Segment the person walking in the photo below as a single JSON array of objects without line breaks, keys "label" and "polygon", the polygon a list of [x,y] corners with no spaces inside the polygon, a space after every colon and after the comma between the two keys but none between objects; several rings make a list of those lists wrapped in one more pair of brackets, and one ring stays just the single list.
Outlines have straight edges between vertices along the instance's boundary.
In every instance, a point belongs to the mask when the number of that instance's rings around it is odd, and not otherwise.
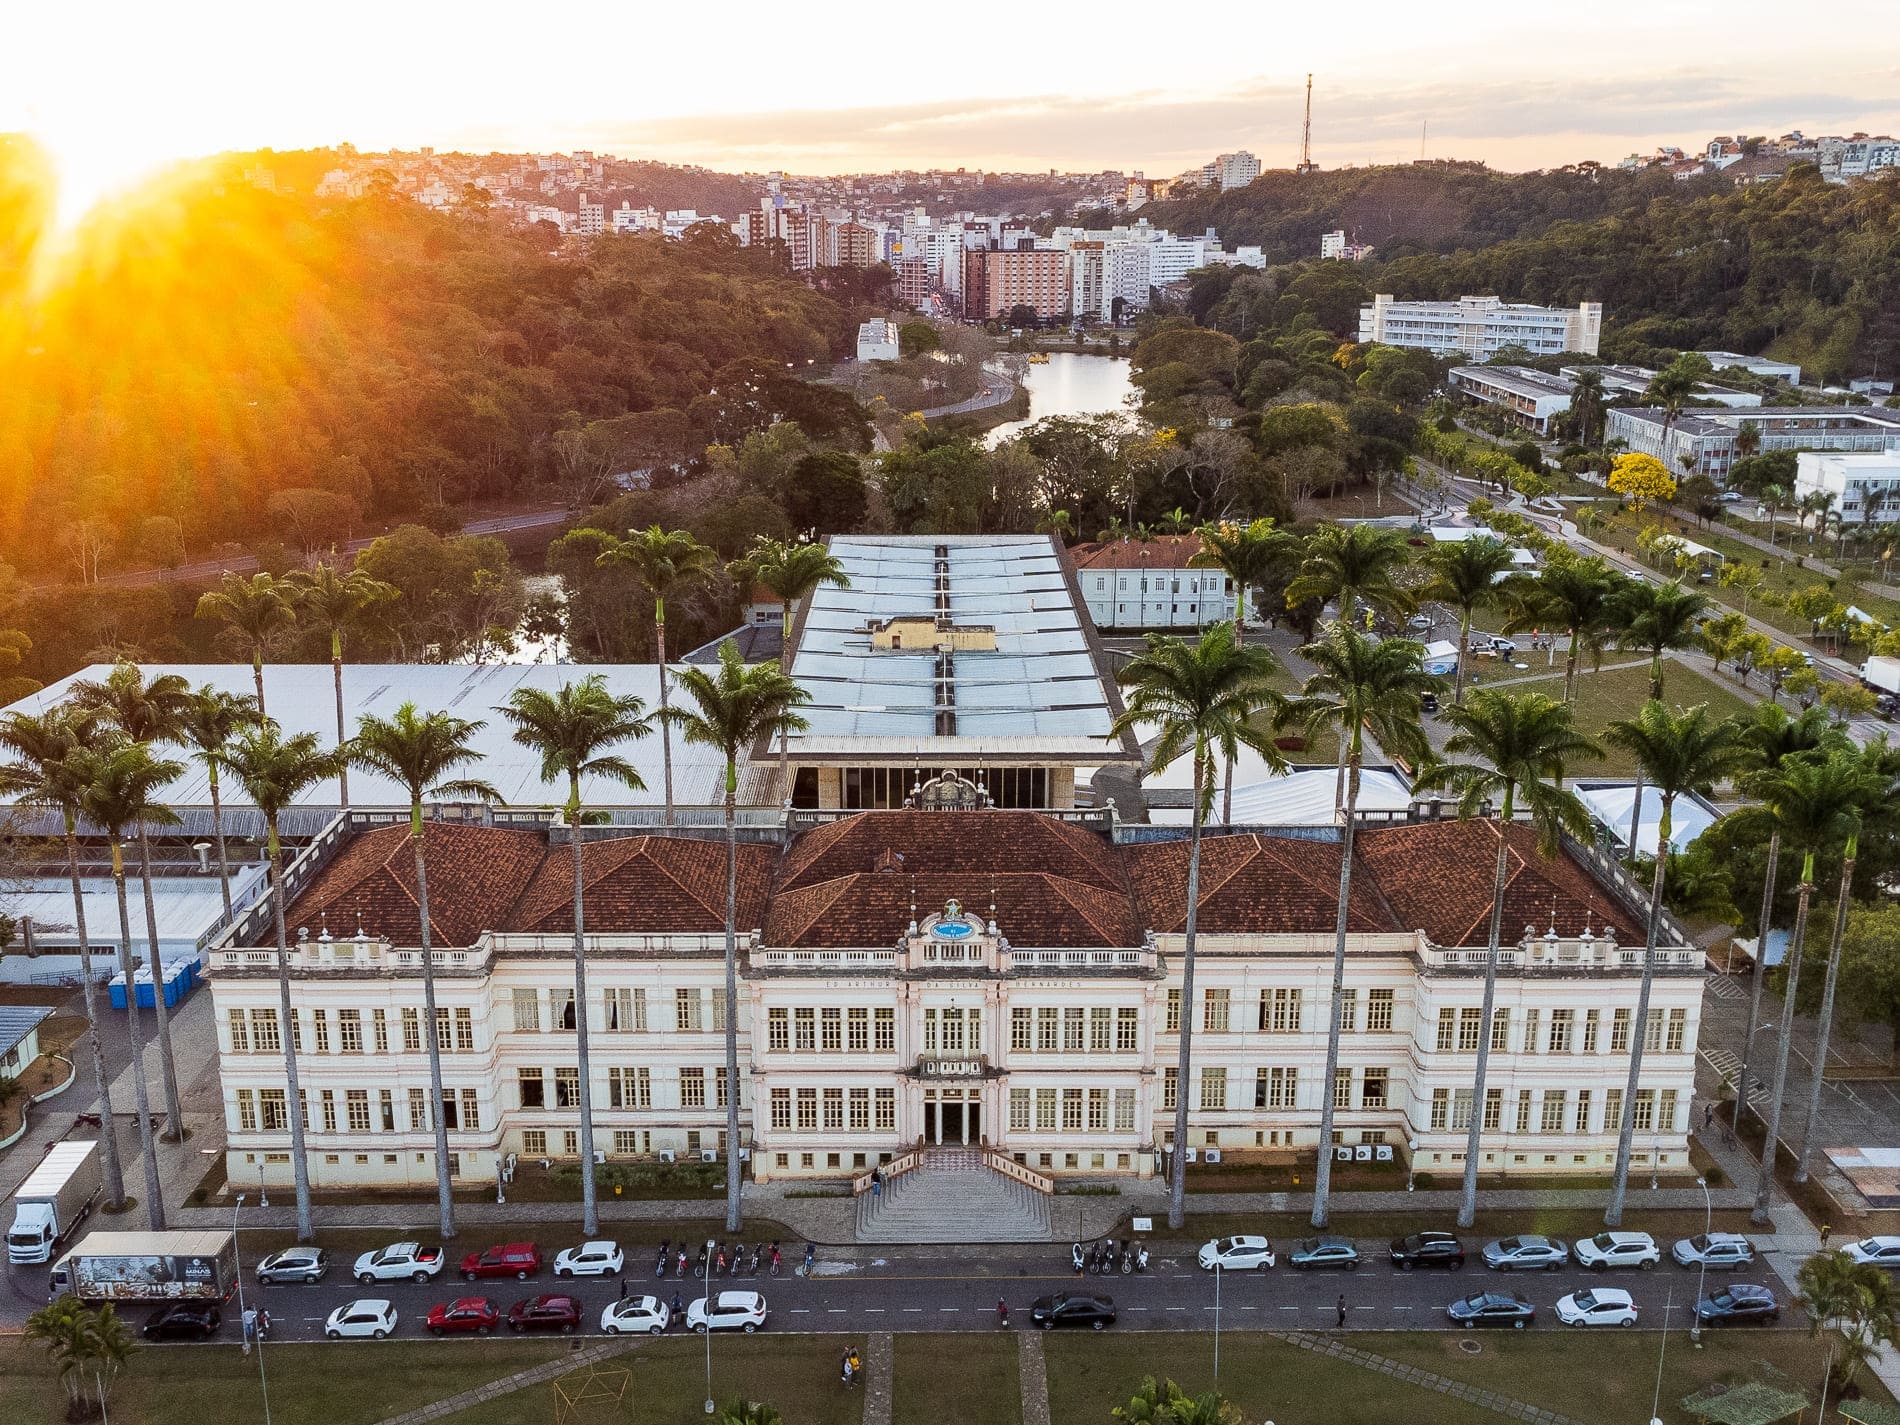
[{"label": "person walking", "polygon": [[871,1174],[871,1187],[874,1203],[881,1197],[882,1177],[881,1171],[874,1167]]},{"label": "person walking", "polygon": [[1338,1296],[1337,1307],[1337,1318],[1336,1327],[1342,1329],[1346,1323],[1347,1311],[1346,1299],[1343,1293]]},{"label": "person walking", "polygon": [[1831,1225],[1824,1221],[1819,1230],[1819,1238],[1821,1250],[1826,1251],[1831,1233]]},{"label": "person walking", "polygon": [[1715,1113],[1715,1104],[1712,1100],[1705,1104],[1704,1121],[1704,1132],[1706,1133],[1711,1129]]}]

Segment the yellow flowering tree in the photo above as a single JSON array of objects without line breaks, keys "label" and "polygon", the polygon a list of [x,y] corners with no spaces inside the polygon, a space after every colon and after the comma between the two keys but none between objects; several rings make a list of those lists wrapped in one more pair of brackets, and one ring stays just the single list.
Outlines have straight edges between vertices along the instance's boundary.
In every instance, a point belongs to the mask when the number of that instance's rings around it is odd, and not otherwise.
[{"label": "yellow flowering tree", "polygon": [[1647,454],[1632,452],[1617,456],[1608,479],[1609,488],[1623,497],[1635,509],[1640,510],[1648,502],[1669,502],[1676,494],[1677,482],[1660,460]]}]

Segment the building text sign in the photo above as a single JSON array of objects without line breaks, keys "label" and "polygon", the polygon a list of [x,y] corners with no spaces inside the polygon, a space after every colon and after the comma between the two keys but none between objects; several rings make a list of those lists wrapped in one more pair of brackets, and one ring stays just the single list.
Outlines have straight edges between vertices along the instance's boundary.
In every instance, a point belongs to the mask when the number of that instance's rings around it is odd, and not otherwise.
[{"label": "building text sign", "polygon": [[984,1065],[982,1059],[925,1059],[920,1062],[920,1071],[924,1076],[940,1078],[972,1078],[983,1077]]}]

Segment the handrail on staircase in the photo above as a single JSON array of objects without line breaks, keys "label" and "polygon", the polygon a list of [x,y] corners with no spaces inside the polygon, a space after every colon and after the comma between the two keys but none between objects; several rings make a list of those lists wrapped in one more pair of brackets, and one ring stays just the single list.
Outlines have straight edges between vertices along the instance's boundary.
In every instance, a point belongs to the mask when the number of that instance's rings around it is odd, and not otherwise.
[{"label": "handrail on staircase", "polygon": [[1055,1185],[1052,1179],[1030,1169],[1013,1158],[995,1149],[985,1147],[982,1149],[984,1165],[1045,1195],[1054,1195]]},{"label": "handrail on staircase", "polygon": [[924,1160],[924,1149],[920,1146],[895,1157],[890,1162],[878,1165],[852,1179],[852,1190],[854,1197],[871,1191],[873,1173],[879,1173],[887,1185],[895,1178],[920,1166]]}]

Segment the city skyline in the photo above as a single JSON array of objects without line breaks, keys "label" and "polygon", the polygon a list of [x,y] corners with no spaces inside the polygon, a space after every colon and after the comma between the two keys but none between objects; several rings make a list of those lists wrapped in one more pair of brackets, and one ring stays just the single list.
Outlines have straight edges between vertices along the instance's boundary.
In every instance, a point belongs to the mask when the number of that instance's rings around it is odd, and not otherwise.
[{"label": "city skyline", "polygon": [[[520,13],[493,3],[395,11],[350,0],[327,10],[321,31],[296,12],[259,12],[222,0],[197,0],[163,14],[127,7],[105,28],[49,7],[23,19],[21,41],[0,64],[0,131],[28,131],[51,149],[65,176],[67,215],[169,161],[234,150],[328,146],[520,151],[590,149],[731,171],[829,173],[929,167],[1174,173],[1219,151],[1248,147],[1271,169],[1297,160],[1306,71],[1315,72],[1313,157],[1325,167],[1455,157],[1511,170],[1617,158],[1664,143],[1697,144],[1711,133],[1886,130],[1900,118],[1900,50],[1860,49],[1846,59],[1822,36],[1783,32],[1769,57],[1749,17],[1766,5],[1741,4],[1713,31],[1698,5],[1611,2],[1588,33],[1572,34],[1566,17],[1480,0],[1447,19],[1375,0],[1348,31],[1315,14],[1244,20],[1168,45],[1127,45],[1124,19],[1153,28],[1153,13],[1113,0],[1097,8],[1101,24],[1077,30],[1068,14],[1013,16],[1013,48],[1067,57],[1060,67],[920,63],[948,41],[933,27],[813,27],[774,8],[743,2],[718,15],[635,16],[577,0],[534,13],[533,34],[566,44],[574,58],[553,62],[523,41]],[[1848,31],[1883,33],[1880,6],[1849,0],[1835,14]],[[1547,56],[1529,77],[1520,57]]]}]

